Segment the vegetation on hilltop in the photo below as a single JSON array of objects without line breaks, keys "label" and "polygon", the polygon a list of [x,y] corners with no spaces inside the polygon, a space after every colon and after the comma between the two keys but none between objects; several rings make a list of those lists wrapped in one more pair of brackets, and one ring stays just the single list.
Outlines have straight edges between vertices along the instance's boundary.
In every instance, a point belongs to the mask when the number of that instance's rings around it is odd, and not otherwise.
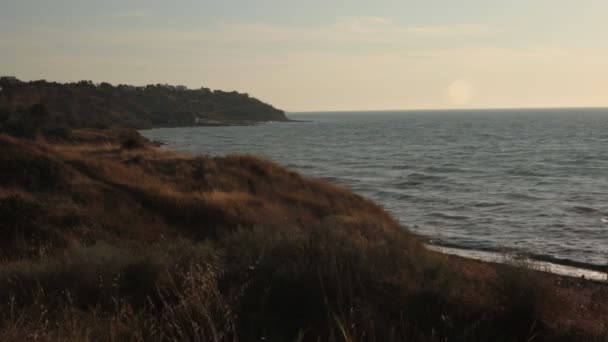
[{"label": "vegetation on hilltop", "polygon": [[157,149],[133,131],[76,130],[68,142],[54,143],[0,136],[0,334],[1,341],[43,340],[138,341],[402,341],[605,341],[608,337],[608,288],[604,285],[564,279],[528,270],[458,259],[430,252],[382,209],[352,192],[319,180],[305,178],[273,163],[251,156],[195,157]]},{"label": "vegetation on hilltop", "polygon": [[114,86],[107,83],[95,84],[89,81],[65,84],[42,81],[23,82],[2,80],[0,84],[0,130],[14,134],[25,135],[40,131],[44,133],[61,133],[73,128],[109,128],[113,127],[142,129],[143,128],[177,126],[191,126],[205,124],[238,124],[271,121],[287,121],[285,113],[248,95],[235,92],[213,91],[206,88],[191,90],[183,86],[158,85],[149,85],[142,87],[123,85]]}]

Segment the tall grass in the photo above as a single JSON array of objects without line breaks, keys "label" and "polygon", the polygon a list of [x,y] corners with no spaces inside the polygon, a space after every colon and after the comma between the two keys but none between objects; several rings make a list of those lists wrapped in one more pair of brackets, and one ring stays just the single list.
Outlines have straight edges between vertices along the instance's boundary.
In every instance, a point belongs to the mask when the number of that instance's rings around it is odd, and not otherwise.
[{"label": "tall grass", "polygon": [[[261,340],[393,341],[410,340],[433,341],[455,340],[470,341],[506,341],[537,340],[549,335],[542,319],[542,302],[551,299],[531,272],[506,266],[497,271],[498,277],[490,286],[491,292],[482,292],[479,285],[463,282],[459,272],[445,266],[441,256],[420,254],[403,247],[409,244],[407,235],[378,234],[372,239],[353,236],[352,232],[341,227],[321,225],[304,229],[259,227],[226,233],[216,240],[195,244],[184,240],[152,245],[133,243],[120,247],[101,244],[75,248],[62,255],[44,260],[5,263],[0,270],[0,296],[6,299],[0,332],[0,338],[9,339],[17,330],[29,337],[101,340],[187,340],[196,341]],[[463,295],[467,288],[479,290],[478,295],[484,297],[481,305]]]}]

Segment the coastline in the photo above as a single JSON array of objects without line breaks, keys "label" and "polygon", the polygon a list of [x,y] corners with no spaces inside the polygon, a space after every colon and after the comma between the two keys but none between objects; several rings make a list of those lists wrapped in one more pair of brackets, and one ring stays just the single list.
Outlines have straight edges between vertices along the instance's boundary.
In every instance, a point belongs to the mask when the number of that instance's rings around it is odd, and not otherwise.
[{"label": "coastline", "polygon": [[233,122],[231,121],[213,122],[197,123],[185,125],[175,124],[177,125],[169,125],[167,124],[146,128],[136,129],[139,131],[143,131],[157,129],[182,128],[210,127],[236,127],[251,126],[255,126],[273,123],[300,123],[315,122],[312,120],[300,120],[288,119],[286,120],[257,121],[237,121]]},{"label": "coastline", "polygon": [[529,269],[559,276],[604,283],[608,282],[608,272],[604,271],[583,268],[581,267],[547,261],[526,257],[516,255],[512,256],[502,253],[442,246],[438,245],[432,245],[426,244],[427,249],[447,255],[454,256],[466,259],[473,260],[495,264],[503,264],[510,265],[514,264],[529,268]]},{"label": "coastline", "polygon": [[415,234],[417,238],[432,250],[451,255],[478,260],[504,264],[514,260],[522,261],[542,271],[553,273],[551,270],[557,270],[556,274],[573,277],[598,278],[608,281],[608,265],[600,265],[573,260],[554,257],[546,255],[519,252],[515,251],[494,249],[480,249],[464,246],[443,241],[438,241],[431,237],[419,234]]}]

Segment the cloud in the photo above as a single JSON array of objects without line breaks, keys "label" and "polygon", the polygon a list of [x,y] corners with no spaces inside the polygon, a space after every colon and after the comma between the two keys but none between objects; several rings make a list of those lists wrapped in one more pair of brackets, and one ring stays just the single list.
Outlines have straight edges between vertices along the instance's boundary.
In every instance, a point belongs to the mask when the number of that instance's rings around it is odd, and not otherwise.
[{"label": "cloud", "polygon": [[155,13],[149,10],[141,9],[134,9],[130,10],[122,11],[111,13],[109,16],[113,18],[120,19],[133,19],[150,18],[155,17]]},{"label": "cloud", "polygon": [[391,20],[387,18],[379,17],[366,17],[359,16],[355,17],[344,17],[340,18],[331,26],[335,29],[357,33],[373,33],[378,32],[379,29],[383,29],[390,25],[391,25]]},{"label": "cloud", "polygon": [[213,37],[224,40],[233,41],[282,42],[315,43],[325,42],[334,43],[398,43],[413,39],[424,38],[447,38],[480,36],[500,33],[505,31],[480,24],[465,24],[438,26],[410,26],[398,24],[388,18],[378,17],[343,17],[328,25],[311,27],[297,27],[262,24],[234,25],[222,25],[213,29]]},{"label": "cloud", "polygon": [[438,26],[429,26],[411,27],[405,28],[406,32],[417,35],[429,37],[445,37],[468,36],[476,36],[502,33],[506,32],[506,30],[478,24],[456,24],[458,25]]},{"label": "cloud", "polygon": [[[262,23],[232,24],[221,23],[202,28],[151,27],[147,28],[135,28],[95,27],[76,30],[61,28],[46,27],[37,29],[33,28],[26,32],[31,36],[37,35],[40,40],[58,39],[62,36],[65,41],[84,42],[114,46],[149,47],[159,47],[190,50],[197,47],[208,47],[210,43],[219,46],[249,46],[259,44],[271,44],[287,46],[338,48],[343,45],[355,46],[380,45],[384,44],[401,45],[422,43],[429,45],[429,40],[450,42],[457,38],[468,39],[501,33],[503,30],[478,24],[465,24],[438,26],[409,26],[396,23],[389,18],[377,17],[342,17],[329,24],[314,26],[285,26]],[[113,13],[112,17],[121,19],[146,18],[155,16],[153,12],[138,10]]]}]

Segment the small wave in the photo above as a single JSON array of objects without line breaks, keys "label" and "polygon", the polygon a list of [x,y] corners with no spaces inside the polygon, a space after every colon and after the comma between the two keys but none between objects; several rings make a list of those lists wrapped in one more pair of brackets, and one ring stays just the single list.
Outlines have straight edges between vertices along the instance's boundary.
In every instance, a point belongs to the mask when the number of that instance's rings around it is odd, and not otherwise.
[{"label": "small wave", "polygon": [[458,173],[463,172],[465,171],[461,169],[456,167],[444,166],[430,166],[424,169],[424,170],[428,172],[450,173]]},{"label": "small wave", "polygon": [[401,188],[414,187],[424,184],[424,182],[422,181],[404,181],[402,182],[396,183],[395,185],[397,188]]},{"label": "small wave", "polygon": [[439,182],[445,180],[445,177],[415,172],[414,172],[407,175],[404,180],[399,181],[395,183],[395,187],[401,188],[421,185],[427,182]]},{"label": "small wave", "polygon": [[316,166],[309,164],[297,164],[289,163],[285,165],[287,168],[294,169],[309,170],[313,170],[317,167]]},{"label": "small wave", "polygon": [[593,214],[598,213],[598,209],[592,208],[593,207],[581,206],[574,206],[569,210],[577,213],[586,214]]},{"label": "small wave", "polygon": [[505,196],[508,198],[518,200],[529,200],[536,201],[543,200],[544,198],[523,193],[510,193]]},{"label": "small wave", "polygon": [[475,207],[482,208],[488,208],[492,207],[503,206],[507,204],[503,202],[481,202],[479,203],[474,204]]},{"label": "small wave", "polygon": [[410,169],[413,167],[410,165],[400,164],[402,165],[393,165],[389,167],[388,168],[388,169],[393,170],[405,170]]},{"label": "small wave", "polygon": [[519,169],[515,169],[509,170],[508,169],[507,174],[516,176],[537,177],[545,177],[549,175],[543,173],[527,169],[521,169],[517,168]]},{"label": "small wave", "polygon": [[403,200],[415,198],[415,196],[409,195],[395,189],[380,189],[372,191],[372,196],[384,199]]},{"label": "small wave", "polygon": [[602,217],[601,220],[602,223],[607,223],[608,225],[608,217]]},{"label": "small wave", "polygon": [[467,220],[471,219],[467,216],[457,215],[451,215],[443,213],[437,212],[433,213],[432,212],[429,216],[445,219],[450,220],[456,220],[458,221]]},{"label": "small wave", "polygon": [[444,178],[444,177],[433,175],[422,173],[414,172],[407,175],[408,180],[409,179],[416,180],[424,180],[422,181],[429,180],[440,180]]},{"label": "small wave", "polygon": [[417,201],[418,197],[417,196],[408,194],[402,194],[396,198],[398,199],[396,200],[412,200],[416,199]]},{"label": "small wave", "polygon": [[482,138],[492,138],[500,140],[502,140],[506,139],[504,136],[496,134],[488,133],[479,133],[476,135]]},{"label": "small wave", "polygon": [[332,183],[344,185],[347,185],[348,182],[341,177],[327,176],[322,176],[321,178],[326,181]]}]

